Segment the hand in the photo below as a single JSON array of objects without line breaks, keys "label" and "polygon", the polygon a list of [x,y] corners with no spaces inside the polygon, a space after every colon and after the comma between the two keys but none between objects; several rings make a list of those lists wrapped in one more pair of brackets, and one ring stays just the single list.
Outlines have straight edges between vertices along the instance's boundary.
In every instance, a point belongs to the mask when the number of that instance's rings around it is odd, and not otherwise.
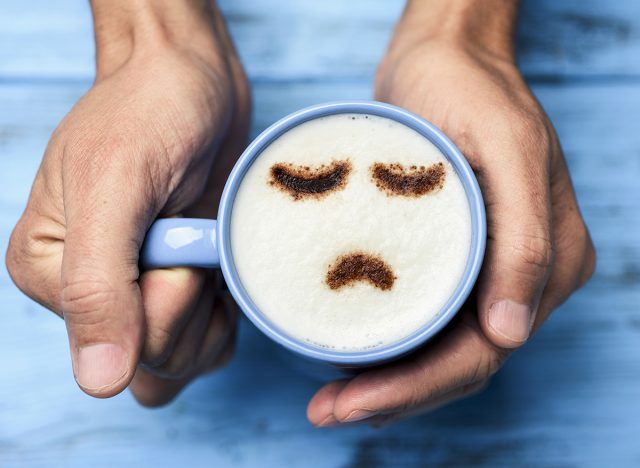
[{"label": "hand", "polygon": [[[213,216],[226,176],[246,141],[249,110],[248,84],[218,11],[202,2],[137,3],[135,25],[125,25],[123,18],[103,20],[104,11],[126,15],[128,6],[98,0],[93,3],[96,26],[98,67],[95,84],[78,102],[55,131],[47,147],[26,208],[13,233],[6,259],[11,278],[27,295],[64,318],[68,332],[75,379],[85,392],[96,397],[111,397],[130,384],[135,397],[146,406],[168,402],[196,375],[226,363],[232,353],[235,325],[235,306],[213,273],[195,269],[179,268],[138,272],[138,253],[147,229],[157,216]],[[169,23],[161,24],[164,10],[172,14]],[[198,5],[196,11],[176,11],[186,5]]]},{"label": "hand", "polygon": [[377,425],[432,409],[481,390],[513,350],[526,342],[532,329],[537,329],[555,308],[590,277],[594,267],[594,249],[579,210],[567,168],[552,124],[528,88],[513,61],[469,43],[437,39],[419,40],[400,26],[387,55],[379,67],[376,83],[376,98],[403,107],[434,123],[450,137],[468,159],[478,178],[485,200],[488,219],[488,240],[485,260],[476,289],[456,320],[434,341],[410,357],[375,370],[367,371],[352,379],[330,383],[318,391],[308,406],[308,418],[315,426],[360,421]]}]

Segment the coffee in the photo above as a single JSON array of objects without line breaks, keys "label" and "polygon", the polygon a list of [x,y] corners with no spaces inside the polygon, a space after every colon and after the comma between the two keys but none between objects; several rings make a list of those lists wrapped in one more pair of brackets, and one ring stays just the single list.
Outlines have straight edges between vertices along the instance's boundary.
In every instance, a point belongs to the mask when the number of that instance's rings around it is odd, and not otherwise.
[{"label": "coffee", "polygon": [[294,127],[269,144],[250,167],[244,177],[234,201],[230,227],[232,255],[241,283],[254,303],[267,318],[289,336],[316,346],[344,352],[362,350],[383,346],[405,338],[433,319],[453,294],[463,274],[471,244],[471,215],[464,188],[451,164],[431,142],[409,127],[387,118],[362,114],[337,114],[311,120]]}]

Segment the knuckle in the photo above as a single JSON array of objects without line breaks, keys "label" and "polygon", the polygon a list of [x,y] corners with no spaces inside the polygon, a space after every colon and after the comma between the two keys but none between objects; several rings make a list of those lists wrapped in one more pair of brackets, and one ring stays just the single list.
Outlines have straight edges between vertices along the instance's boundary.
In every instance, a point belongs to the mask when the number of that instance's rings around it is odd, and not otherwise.
[{"label": "knuckle", "polygon": [[472,335],[477,342],[475,345],[476,351],[476,359],[474,365],[470,366],[468,375],[465,376],[465,385],[474,385],[487,379],[496,374],[506,361],[510,353],[508,350],[496,346],[492,343],[483,335],[475,333]]},{"label": "knuckle", "polygon": [[534,235],[519,236],[516,241],[512,244],[512,249],[513,259],[520,264],[535,268],[539,270],[546,270],[550,268],[553,262],[554,256],[554,252],[553,245],[548,235],[538,234]]},{"label": "knuckle", "polygon": [[474,364],[468,367],[469,371],[461,380],[460,384],[473,384],[487,379],[495,374],[504,364],[513,351],[513,349],[502,348],[494,344],[487,338],[483,332],[466,322],[461,322],[461,326],[464,326],[468,330],[464,338],[469,341],[468,345],[473,351],[475,358]]},{"label": "knuckle", "polygon": [[195,361],[196,351],[194,347],[190,352],[185,352],[178,354],[174,354],[162,365],[153,370],[160,376],[172,380],[179,380],[188,377],[192,372],[195,366]]},{"label": "knuckle", "polygon": [[550,130],[544,117],[537,109],[525,110],[521,109],[515,112],[515,118],[511,120],[510,125],[515,137],[527,148],[540,148],[545,150],[549,147],[551,140]]},{"label": "knuckle", "polygon": [[73,317],[75,323],[79,325],[89,325],[101,323],[106,319],[102,316],[102,312],[107,304],[114,300],[116,293],[105,280],[93,279],[87,279],[82,277],[74,276],[68,280],[62,289],[61,294],[61,307],[65,317]]},{"label": "knuckle", "polygon": [[591,278],[595,271],[597,259],[597,254],[593,242],[586,229],[587,228],[583,228],[584,243],[583,250],[583,260],[579,284],[582,286]]},{"label": "knuckle", "polygon": [[5,258],[5,265],[10,276],[16,285],[23,291],[28,294],[31,286],[31,276],[29,273],[32,264],[32,260],[37,256],[37,241],[25,231],[23,224],[19,222],[14,231],[11,237]]},{"label": "knuckle", "polygon": [[176,337],[175,331],[169,330],[162,327],[155,326],[147,328],[147,335],[141,360],[148,366],[155,367],[162,365],[168,360]]},{"label": "knuckle", "polygon": [[562,249],[567,267],[571,269],[571,274],[568,285],[573,289],[583,286],[591,277],[595,271],[596,263],[596,251],[592,240],[584,221],[578,214],[574,214],[561,231],[558,237],[558,250]]},{"label": "knuckle", "polygon": [[473,376],[472,383],[476,383],[484,381],[497,373],[499,369],[503,366],[507,358],[507,354],[502,350],[491,347],[492,348],[487,348],[479,360],[479,363]]},{"label": "knuckle", "polygon": [[21,247],[16,239],[14,234],[11,239],[5,257],[5,263],[8,273],[15,284],[22,290],[24,290],[25,283],[24,285],[25,276],[23,275],[24,267],[24,256],[21,252]]},{"label": "knuckle", "polygon": [[61,246],[57,238],[50,236],[27,211],[26,211],[12,233],[5,255],[5,263],[8,274],[19,290],[32,299],[59,315],[60,270]]}]

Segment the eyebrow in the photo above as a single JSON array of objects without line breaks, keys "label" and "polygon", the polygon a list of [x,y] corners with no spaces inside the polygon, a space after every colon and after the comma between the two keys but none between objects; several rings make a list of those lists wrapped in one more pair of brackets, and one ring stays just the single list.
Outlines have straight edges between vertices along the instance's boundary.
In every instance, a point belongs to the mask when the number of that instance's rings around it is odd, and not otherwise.
[{"label": "eyebrow", "polygon": [[413,165],[405,168],[404,166],[398,163],[393,163],[387,164],[378,162],[373,164],[370,169],[372,178],[377,187],[391,195],[414,197],[418,197],[442,188],[446,177],[445,166],[441,161],[427,167]]},{"label": "eyebrow", "polygon": [[270,169],[270,177],[269,184],[285,192],[292,196],[294,200],[299,200],[305,198],[318,198],[327,194],[330,192],[340,190],[346,186],[346,180],[351,170],[351,163],[347,160],[340,160],[314,167],[306,166],[300,166],[289,163],[276,163]]}]

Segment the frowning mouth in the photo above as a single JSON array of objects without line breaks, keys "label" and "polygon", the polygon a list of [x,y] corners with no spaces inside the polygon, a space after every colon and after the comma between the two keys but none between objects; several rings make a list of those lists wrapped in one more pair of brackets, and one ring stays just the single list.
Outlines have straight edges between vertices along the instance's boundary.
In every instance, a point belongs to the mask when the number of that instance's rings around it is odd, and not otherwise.
[{"label": "frowning mouth", "polygon": [[326,277],[326,284],[333,290],[338,290],[346,286],[350,286],[359,281],[367,282],[379,289],[386,291],[392,288],[395,280],[397,279],[391,267],[383,260],[379,256],[363,252],[352,252],[339,256],[336,260],[329,268]]}]

